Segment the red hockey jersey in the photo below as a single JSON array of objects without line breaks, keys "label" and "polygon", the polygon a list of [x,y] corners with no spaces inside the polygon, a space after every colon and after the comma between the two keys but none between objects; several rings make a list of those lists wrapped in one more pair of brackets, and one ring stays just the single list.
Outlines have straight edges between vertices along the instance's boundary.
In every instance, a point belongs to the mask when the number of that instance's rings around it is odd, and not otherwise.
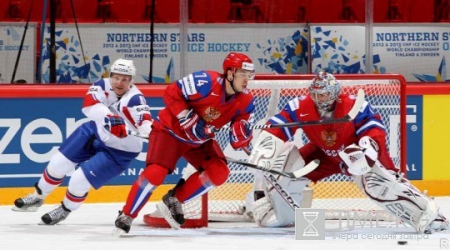
[{"label": "red hockey jersey", "polygon": [[250,125],[253,124],[254,99],[252,95],[247,92],[237,93],[231,96],[227,96],[225,89],[225,81],[220,73],[213,71],[197,71],[173,83],[167,87],[164,96],[164,100],[166,107],[159,112],[159,119],[161,124],[180,140],[190,143],[200,144],[205,141],[196,142],[190,141],[186,136],[184,131],[180,126],[177,116],[181,111],[193,109],[207,124],[213,126],[218,129],[231,122],[243,120],[247,121]]},{"label": "red hockey jersey", "polygon": [[[364,136],[369,136],[377,142],[380,148],[379,157],[380,162],[386,167],[390,169],[396,169],[387,151],[385,127],[382,122],[380,115],[373,110],[369,103],[365,101],[362,108],[353,121],[345,123],[307,126],[302,128],[304,133],[309,140],[308,147],[321,149],[331,160],[338,164],[342,161],[337,153],[353,143],[358,144],[360,138]],[[310,96],[302,96],[288,102],[284,109],[278,114],[271,118],[267,123],[280,124],[289,122],[310,121],[325,119],[327,118],[320,117],[314,102]],[[344,117],[351,109],[355,102],[356,97],[351,95],[341,94],[337,100],[334,112],[334,118]],[[286,141],[293,137],[298,127],[288,127],[279,129],[268,129],[269,132]]]}]

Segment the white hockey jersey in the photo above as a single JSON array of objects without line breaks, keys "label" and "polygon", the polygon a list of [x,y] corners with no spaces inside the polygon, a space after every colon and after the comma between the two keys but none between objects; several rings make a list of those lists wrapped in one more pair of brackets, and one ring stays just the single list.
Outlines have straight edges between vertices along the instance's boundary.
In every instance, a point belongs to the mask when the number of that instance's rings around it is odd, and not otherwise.
[{"label": "white hockey jersey", "polygon": [[125,121],[127,129],[131,131],[137,132],[137,128],[144,123],[149,126],[148,122],[152,121],[150,113],[150,109],[146,102],[145,98],[141,92],[133,83],[128,91],[120,98],[114,92],[109,78],[105,78],[97,81],[90,87],[84,99],[82,111],[87,117],[95,122],[97,126],[97,131],[100,138],[108,147],[128,152],[141,152],[143,140],[137,137],[130,135],[124,138],[119,138],[111,134],[108,130],[104,128],[104,118],[109,114],[113,114],[120,115]]}]

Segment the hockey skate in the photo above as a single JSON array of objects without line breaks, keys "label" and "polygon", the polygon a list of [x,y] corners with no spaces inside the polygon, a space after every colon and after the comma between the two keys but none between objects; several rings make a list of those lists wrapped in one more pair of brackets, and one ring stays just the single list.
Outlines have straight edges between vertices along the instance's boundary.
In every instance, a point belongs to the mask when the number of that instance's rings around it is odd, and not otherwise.
[{"label": "hockey skate", "polygon": [[30,194],[25,197],[16,199],[14,203],[15,206],[11,208],[13,211],[24,212],[35,212],[39,209],[38,208],[42,206],[45,198],[42,194],[41,189],[37,186],[37,182],[35,185],[35,192],[32,194]]},{"label": "hockey skate", "polygon": [[123,211],[119,211],[119,214],[115,221],[115,227],[116,227],[113,232],[113,235],[121,235],[125,233],[129,233],[133,219],[133,218],[124,214]]},{"label": "hockey skate", "polygon": [[45,224],[49,225],[53,225],[61,221],[65,220],[70,213],[71,211],[64,206],[64,204],[60,204],[62,205],[53,210],[45,214],[41,217],[41,219]]},{"label": "hockey skate", "polygon": [[440,213],[439,213],[436,219],[430,223],[430,224],[424,231],[425,234],[431,234],[437,232],[445,231],[450,229],[450,222]]},{"label": "hockey skate", "polygon": [[175,229],[180,229],[181,225],[185,223],[184,215],[182,209],[182,205],[174,195],[176,195],[175,194],[174,190],[170,190],[167,194],[163,196],[162,200],[163,201],[155,205],[160,211],[163,216],[170,226]]}]

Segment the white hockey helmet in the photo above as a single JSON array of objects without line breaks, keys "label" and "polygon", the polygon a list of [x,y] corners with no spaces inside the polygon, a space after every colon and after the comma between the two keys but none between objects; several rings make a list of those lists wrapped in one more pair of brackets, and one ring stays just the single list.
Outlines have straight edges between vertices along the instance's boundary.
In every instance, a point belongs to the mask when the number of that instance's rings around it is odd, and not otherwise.
[{"label": "white hockey helmet", "polygon": [[[319,72],[313,79],[311,84],[308,89],[310,94],[316,105],[319,110],[326,111],[330,111],[333,109],[334,103],[338,98],[341,90],[339,82],[336,79],[332,74],[325,72]],[[318,95],[326,94],[329,93],[329,96],[327,100],[319,100]]]},{"label": "white hockey helmet", "polygon": [[125,75],[129,75],[133,77],[136,75],[136,69],[132,60],[128,60],[120,58],[121,59],[117,59],[111,66],[110,71],[110,77],[112,73],[113,73]]}]

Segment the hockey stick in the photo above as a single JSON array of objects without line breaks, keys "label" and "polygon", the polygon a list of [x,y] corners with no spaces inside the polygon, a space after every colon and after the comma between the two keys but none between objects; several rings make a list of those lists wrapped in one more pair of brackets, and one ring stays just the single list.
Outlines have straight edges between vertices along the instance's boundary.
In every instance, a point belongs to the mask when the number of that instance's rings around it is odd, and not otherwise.
[{"label": "hockey stick", "polygon": [[296,208],[301,208],[301,206],[292,198],[291,194],[287,191],[278,183],[276,178],[272,175],[268,173],[265,173],[263,174],[265,178],[273,187],[288,205],[295,211]]},{"label": "hockey stick", "polygon": [[[250,126],[249,129],[264,129],[273,128],[296,127],[301,127],[315,125],[333,124],[349,122],[355,119],[355,118],[361,109],[363,104],[365,100],[365,94],[363,89],[359,89],[357,95],[357,99],[356,97],[355,103],[352,108],[346,116],[340,118],[330,119],[325,119],[309,121],[291,122],[279,124],[258,124]],[[218,132],[229,131],[230,127],[226,126],[219,129],[215,129],[214,132]]]},{"label": "hockey stick", "polygon": [[134,131],[130,131],[129,129],[128,134],[129,135],[130,135],[138,137],[143,139],[147,139],[148,141],[149,137],[147,136],[146,136]]},{"label": "hockey stick", "polygon": [[230,162],[238,164],[252,168],[279,175],[294,179],[297,179],[302,177],[306,175],[317,168],[318,167],[320,162],[319,160],[315,160],[311,162],[302,168],[293,172],[286,172],[280,171],[273,169],[269,169],[265,167],[257,165],[248,162],[237,160],[226,156],[226,160]]},{"label": "hockey stick", "polygon": [[[364,103],[365,99],[365,94],[363,89],[359,89],[357,95],[357,99],[356,97],[355,103],[352,108],[346,116],[340,118],[330,119],[324,119],[309,121],[291,122],[279,124],[256,124],[249,127],[251,129],[264,129],[273,128],[296,127],[300,127],[316,125],[343,123],[353,121],[361,109]],[[219,129],[213,129],[214,132],[219,132],[230,131],[231,128],[228,125]],[[144,136],[130,130],[129,134],[142,138],[147,139],[149,138]]]}]

